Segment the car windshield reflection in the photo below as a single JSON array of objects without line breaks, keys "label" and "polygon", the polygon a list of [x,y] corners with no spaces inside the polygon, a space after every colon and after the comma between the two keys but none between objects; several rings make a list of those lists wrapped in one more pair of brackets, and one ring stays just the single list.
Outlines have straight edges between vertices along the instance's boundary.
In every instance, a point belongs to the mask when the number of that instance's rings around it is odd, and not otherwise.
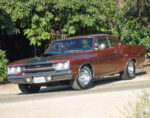
[{"label": "car windshield reflection", "polygon": [[71,52],[80,51],[84,51],[91,50],[92,48],[92,38],[79,38],[77,39],[62,40],[55,41],[52,45],[49,51],[48,50],[48,54],[55,53],[62,53]]}]

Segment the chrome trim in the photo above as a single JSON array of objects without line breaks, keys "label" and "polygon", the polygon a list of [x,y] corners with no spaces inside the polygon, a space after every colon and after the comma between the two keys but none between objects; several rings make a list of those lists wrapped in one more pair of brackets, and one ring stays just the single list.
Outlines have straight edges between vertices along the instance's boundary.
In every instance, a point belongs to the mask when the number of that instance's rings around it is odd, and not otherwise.
[{"label": "chrome trim", "polygon": [[11,79],[16,78],[14,79],[19,78],[23,78],[34,77],[47,76],[55,76],[62,75],[71,74],[74,72],[70,71],[62,71],[58,72],[52,72],[44,73],[40,73],[36,74],[35,72],[35,74],[31,74],[19,75],[10,75],[6,78],[8,79]]},{"label": "chrome trim", "polygon": [[23,64],[17,65],[12,65],[6,67],[17,67],[28,66],[32,65],[45,64],[49,64],[60,63],[64,63],[68,61],[69,60],[64,60],[66,61],[54,61],[40,62],[34,62],[32,63],[28,62]]},{"label": "chrome trim", "polygon": [[89,83],[92,79],[92,74],[89,68],[86,67],[87,70],[84,69],[86,68],[82,68],[85,70],[83,70],[79,72],[78,81],[82,87],[84,87],[89,84]]},{"label": "chrome trim", "polygon": [[136,67],[137,60],[134,58],[129,58],[125,65],[125,67],[123,71],[125,70],[127,66],[129,61],[135,59],[136,63],[135,64]]},{"label": "chrome trim", "polygon": [[53,69],[55,68],[51,67],[42,67],[40,68],[36,68],[26,69],[26,67],[23,71],[23,72],[26,71],[24,72],[31,71],[40,71],[43,70],[41,71]]},{"label": "chrome trim", "polygon": [[[93,73],[92,74],[93,79],[95,76],[95,71],[93,65],[91,63],[85,62],[87,63],[83,63],[78,70],[78,74],[79,74],[79,73],[81,69],[84,65],[91,65]],[[77,75],[77,76],[78,76],[78,75]]]},{"label": "chrome trim", "polygon": [[[64,71],[60,72],[47,73],[35,74],[22,75],[8,76],[8,80],[12,83],[19,84],[46,84],[46,83],[59,81],[70,80],[72,79],[73,73],[72,71]],[[34,81],[34,77],[44,77],[45,79],[45,81],[43,82],[35,83]],[[50,76],[50,80],[49,78]]]}]

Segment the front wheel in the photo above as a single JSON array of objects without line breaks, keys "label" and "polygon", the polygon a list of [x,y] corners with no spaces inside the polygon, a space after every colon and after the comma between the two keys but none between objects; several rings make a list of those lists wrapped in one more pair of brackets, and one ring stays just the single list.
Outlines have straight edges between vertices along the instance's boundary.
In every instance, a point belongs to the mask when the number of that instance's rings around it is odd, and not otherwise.
[{"label": "front wheel", "polygon": [[85,66],[81,68],[77,77],[72,83],[72,88],[76,90],[86,89],[91,87],[93,82],[93,77],[91,71],[88,66]]},{"label": "front wheel", "polygon": [[135,67],[135,63],[131,60],[129,61],[128,62],[124,71],[120,73],[120,75],[121,79],[125,79],[123,80],[127,79],[131,79],[135,77],[135,69],[136,71]]},{"label": "front wheel", "polygon": [[39,92],[39,91],[41,87],[39,86],[27,84],[18,84],[19,89],[23,92],[21,93],[27,94],[31,93],[35,93]]}]

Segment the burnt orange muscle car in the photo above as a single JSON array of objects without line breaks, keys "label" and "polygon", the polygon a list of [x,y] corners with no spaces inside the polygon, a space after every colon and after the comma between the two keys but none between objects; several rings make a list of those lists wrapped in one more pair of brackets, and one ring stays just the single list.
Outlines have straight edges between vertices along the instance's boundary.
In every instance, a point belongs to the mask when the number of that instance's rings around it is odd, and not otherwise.
[{"label": "burnt orange muscle car", "polygon": [[110,35],[106,34],[94,34],[96,35],[77,36],[55,41],[54,41],[44,53],[42,57],[32,58],[17,61],[9,64],[7,69],[8,73],[8,79],[13,83],[17,83],[20,89],[23,93],[34,93],[39,92],[41,86],[51,85],[55,85],[61,83],[67,83],[71,84],[72,88],[80,90],[81,89],[86,89],[91,87],[93,82],[97,78],[102,77],[108,75],[119,73],[121,79],[130,79],[135,77],[136,66],[140,64],[145,60],[146,50],[144,46],[138,45],[127,45],[122,42],[116,38]]}]

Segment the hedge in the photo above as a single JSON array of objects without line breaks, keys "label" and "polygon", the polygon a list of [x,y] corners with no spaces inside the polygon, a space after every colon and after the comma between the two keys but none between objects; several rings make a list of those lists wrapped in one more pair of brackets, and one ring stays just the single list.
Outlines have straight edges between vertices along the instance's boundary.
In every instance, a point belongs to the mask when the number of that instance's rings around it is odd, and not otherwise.
[{"label": "hedge", "polygon": [[3,82],[4,80],[7,76],[7,66],[8,60],[6,59],[6,55],[5,51],[4,51],[0,49],[0,82]]}]

